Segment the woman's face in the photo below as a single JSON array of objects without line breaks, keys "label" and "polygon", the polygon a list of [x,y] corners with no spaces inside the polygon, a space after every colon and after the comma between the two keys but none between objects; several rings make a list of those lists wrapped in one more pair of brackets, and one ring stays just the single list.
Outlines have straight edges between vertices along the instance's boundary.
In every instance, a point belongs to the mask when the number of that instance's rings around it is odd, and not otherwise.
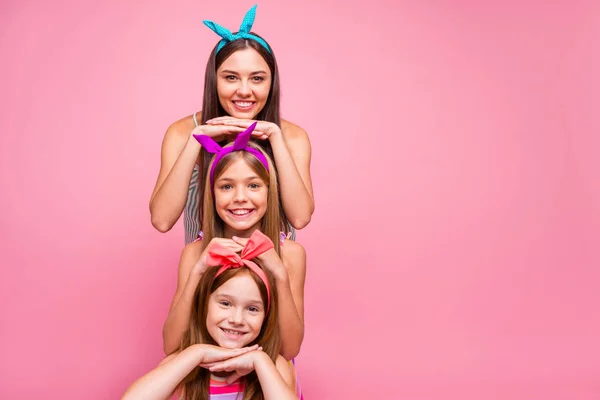
[{"label": "woman's face", "polygon": [[264,107],[268,99],[272,78],[268,65],[261,55],[255,50],[251,48],[246,48],[231,54],[220,66],[217,70],[217,89],[219,101],[225,112],[233,117],[243,119],[253,119]]}]

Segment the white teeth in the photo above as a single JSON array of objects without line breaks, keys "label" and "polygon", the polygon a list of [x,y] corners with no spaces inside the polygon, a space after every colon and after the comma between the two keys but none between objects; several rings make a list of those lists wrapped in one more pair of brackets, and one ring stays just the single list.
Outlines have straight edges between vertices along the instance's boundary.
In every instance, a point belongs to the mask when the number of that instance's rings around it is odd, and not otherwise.
[{"label": "white teeth", "polygon": [[253,103],[251,102],[245,102],[235,101],[237,102],[233,102],[237,105],[241,107],[248,107],[252,106]]},{"label": "white teeth", "polygon": [[240,335],[244,334],[241,332],[235,331],[224,329],[223,330],[227,333],[236,335]]},{"label": "white teeth", "polygon": [[245,215],[249,213],[251,211],[247,210],[232,210],[232,213],[236,215]]}]

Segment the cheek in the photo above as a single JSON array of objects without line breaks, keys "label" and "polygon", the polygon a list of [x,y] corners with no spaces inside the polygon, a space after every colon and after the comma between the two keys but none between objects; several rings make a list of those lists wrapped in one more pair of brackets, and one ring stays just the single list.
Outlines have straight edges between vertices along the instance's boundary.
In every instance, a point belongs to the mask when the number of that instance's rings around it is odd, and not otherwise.
[{"label": "cheek", "polygon": [[217,193],[215,193],[215,208],[219,211],[226,207],[229,202],[229,197],[225,194],[221,192]]},{"label": "cheek", "polygon": [[261,99],[266,100],[268,97],[270,89],[270,86],[266,85],[260,88],[258,92]]}]

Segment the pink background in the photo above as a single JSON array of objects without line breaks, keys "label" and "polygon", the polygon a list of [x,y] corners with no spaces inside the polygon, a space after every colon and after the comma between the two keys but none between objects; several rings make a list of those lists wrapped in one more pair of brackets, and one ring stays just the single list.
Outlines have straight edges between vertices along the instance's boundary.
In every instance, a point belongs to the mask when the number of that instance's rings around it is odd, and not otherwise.
[{"label": "pink background", "polygon": [[[298,234],[309,255],[306,295],[306,337],[298,366],[308,399],[406,398],[411,399],[600,399],[600,259],[597,244],[600,233],[600,120],[597,109],[600,102],[600,4],[592,1],[535,2],[473,1],[420,2],[362,1],[308,1],[291,3],[273,0],[260,2],[255,28],[275,49],[283,79],[283,116],[305,127],[312,140],[316,211],[310,226]],[[207,55],[218,39],[200,23],[206,17],[234,29],[252,2],[163,2],[6,1],[0,5],[0,172],[1,184],[0,233],[0,398],[112,399],[161,359],[161,329],[175,285],[177,262],[183,242],[182,225],[163,235],[151,228],[147,203],[158,171],[160,142],[169,123],[200,108],[203,73]]]}]

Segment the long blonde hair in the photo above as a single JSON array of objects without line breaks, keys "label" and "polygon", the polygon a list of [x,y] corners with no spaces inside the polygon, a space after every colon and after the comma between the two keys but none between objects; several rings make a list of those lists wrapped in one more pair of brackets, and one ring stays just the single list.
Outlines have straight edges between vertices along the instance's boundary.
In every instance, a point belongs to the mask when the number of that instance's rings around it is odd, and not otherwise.
[{"label": "long blonde hair", "polygon": [[[224,156],[214,168],[214,183],[222,175],[233,162],[242,159],[258,176],[268,186],[267,207],[265,214],[261,220],[260,231],[271,239],[279,256],[281,256],[280,239],[281,232],[287,232],[287,228],[283,223],[283,210],[279,199],[279,195],[277,175],[273,161],[261,147],[250,141],[248,145],[264,154],[269,167],[268,171],[262,163],[253,155],[246,151],[234,151]],[[224,223],[216,211],[213,193],[214,188],[211,188],[210,177],[210,167],[205,179],[205,186],[203,204],[203,221],[202,225],[203,237],[203,242],[208,243],[215,237],[224,237]],[[214,162],[214,156],[210,163]]]}]

